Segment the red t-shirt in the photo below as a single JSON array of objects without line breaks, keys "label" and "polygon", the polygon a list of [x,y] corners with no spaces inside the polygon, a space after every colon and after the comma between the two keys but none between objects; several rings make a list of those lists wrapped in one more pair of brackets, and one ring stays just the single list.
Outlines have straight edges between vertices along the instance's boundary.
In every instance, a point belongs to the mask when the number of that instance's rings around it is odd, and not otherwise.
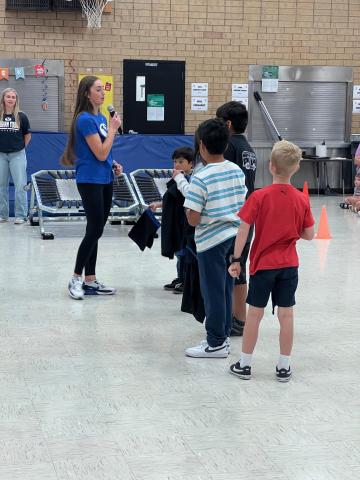
[{"label": "red t-shirt", "polygon": [[304,229],[314,225],[314,220],[312,215],[308,198],[289,184],[274,184],[253,192],[238,214],[243,221],[249,224],[255,224],[255,236],[250,253],[250,275],[254,274],[259,270],[266,270],[298,266],[299,262],[296,250],[296,243]]}]

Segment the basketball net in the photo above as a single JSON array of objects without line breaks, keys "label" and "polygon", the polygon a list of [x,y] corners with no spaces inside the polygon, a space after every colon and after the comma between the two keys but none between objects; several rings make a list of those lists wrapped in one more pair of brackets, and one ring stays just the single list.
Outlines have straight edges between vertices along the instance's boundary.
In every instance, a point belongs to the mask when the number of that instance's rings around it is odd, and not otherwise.
[{"label": "basketball net", "polygon": [[111,0],[80,0],[81,7],[88,20],[87,25],[88,28],[101,28],[101,20],[103,11],[105,7]]}]

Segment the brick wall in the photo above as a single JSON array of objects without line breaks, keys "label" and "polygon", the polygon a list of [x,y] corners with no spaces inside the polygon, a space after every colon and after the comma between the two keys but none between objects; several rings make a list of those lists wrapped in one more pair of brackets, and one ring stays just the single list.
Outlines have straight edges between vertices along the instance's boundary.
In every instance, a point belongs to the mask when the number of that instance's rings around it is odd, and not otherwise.
[{"label": "brick wall", "polygon": [[[4,0],[1,0],[0,25],[0,56],[12,58],[44,58],[65,60],[65,103],[66,125],[69,126],[76,89],[78,72],[98,72],[101,68],[104,73],[113,74],[115,83],[115,104],[120,105],[122,97],[122,59],[165,59],[186,61],[186,132],[192,132],[199,122],[213,114],[219,104],[231,99],[231,84],[248,82],[248,64],[309,65],[334,65],[354,67],[354,83],[360,83],[360,0],[132,0],[115,0],[112,5],[112,13],[103,16],[103,25],[100,30],[92,32],[88,30],[80,12],[13,12],[4,10]],[[191,82],[209,82],[209,112],[190,112],[190,88]],[[352,128],[353,132],[360,132],[360,115],[354,115]]]}]

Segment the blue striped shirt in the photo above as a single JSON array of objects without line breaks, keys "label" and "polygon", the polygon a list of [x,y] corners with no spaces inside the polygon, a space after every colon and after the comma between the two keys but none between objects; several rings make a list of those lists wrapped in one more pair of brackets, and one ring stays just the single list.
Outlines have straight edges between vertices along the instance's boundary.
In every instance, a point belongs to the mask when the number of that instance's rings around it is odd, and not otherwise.
[{"label": "blue striped shirt", "polygon": [[201,213],[200,221],[195,230],[195,240],[198,252],[207,250],[223,242],[232,237],[236,236],[238,228],[240,224],[240,220],[237,214],[244,203],[247,190],[245,184],[245,176],[241,169],[234,163],[225,160],[220,163],[213,163],[206,166],[199,172],[193,175],[190,185],[186,194],[185,207]]}]

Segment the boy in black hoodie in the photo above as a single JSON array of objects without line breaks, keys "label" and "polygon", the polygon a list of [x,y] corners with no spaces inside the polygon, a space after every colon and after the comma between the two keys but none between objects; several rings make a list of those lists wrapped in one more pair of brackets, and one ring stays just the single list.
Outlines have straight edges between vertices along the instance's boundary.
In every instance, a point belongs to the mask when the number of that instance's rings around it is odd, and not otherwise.
[{"label": "boy in black hoodie", "polygon": [[[255,189],[255,179],[257,163],[256,154],[248,142],[244,133],[248,123],[248,111],[243,103],[235,101],[231,101],[220,106],[216,112],[216,116],[224,120],[229,130],[230,136],[227,149],[223,155],[226,159],[238,165],[242,170],[245,175],[245,182],[247,189],[247,199]],[[231,335],[236,336],[242,335],[245,322],[246,314],[247,282],[246,273],[246,264],[249,252],[252,235],[252,228],[241,256],[241,273],[239,279],[236,279],[233,294],[233,321]]]},{"label": "boy in black hoodie", "polygon": [[[185,215],[183,205],[185,199],[173,178],[167,184],[167,191],[164,196],[162,202],[155,202],[149,205],[153,212],[162,207],[162,226],[161,243],[162,255],[170,258],[177,257],[177,276],[173,281],[168,284],[164,285],[164,289],[180,294],[183,293],[184,271],[184,235]],[[181,147],[174,151],[172,157],[174,164],[174,170],[183,172],[182,177],[186,183],[193,167],[194,159],[194,153],[191,147]]]}]

